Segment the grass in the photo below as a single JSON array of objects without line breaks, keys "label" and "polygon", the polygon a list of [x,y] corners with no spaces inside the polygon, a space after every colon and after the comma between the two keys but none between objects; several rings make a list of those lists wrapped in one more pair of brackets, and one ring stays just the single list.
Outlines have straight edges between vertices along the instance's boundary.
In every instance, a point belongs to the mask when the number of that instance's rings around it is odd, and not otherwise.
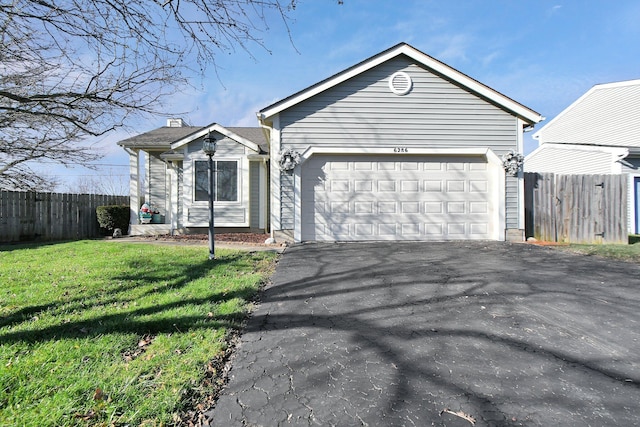
[{"label": "grass", "polygon": [[640,241],[637,235],[629,235],[629,245],[621,244],[599,244],[595,245],[587,244],[571,244],[564,246],[555,246],[559,249],[566,250],[585,255],[590,255],[631,262],[640,262],[640,244],[635,244]]},{"label": "grass", "polygon": [[143,245],[97,241],[81,241],[39,246],[0,246],[0,425],[29,426],[86,426],[137,425],[156,426],[172,424],[201,396],[212,391],[202,385],[219,382],[219,373],[212,361],[219,359],[227,350],[228,341],[241,326],[252,306],[251,302],[259,288],[273,271],[276,255],[268,252],[252,253],[219,250],[215,261],[209,261],[207,252],[200,247]]}]

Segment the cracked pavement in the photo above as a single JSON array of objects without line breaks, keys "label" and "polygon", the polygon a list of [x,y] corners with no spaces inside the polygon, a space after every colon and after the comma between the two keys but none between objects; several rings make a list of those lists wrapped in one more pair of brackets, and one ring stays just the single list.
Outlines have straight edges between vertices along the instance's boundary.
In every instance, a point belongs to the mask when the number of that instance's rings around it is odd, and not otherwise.
[{"label": "cracked pavement", "polygon": [[247,326],[232,362],[229,382],[214,408],[203,415],[209,426],[448,426],[486,426],[640,426],[640,268],[634,264],[577,255],[538,246],[492,242],[414,243],[304,244],[287,249]]}]

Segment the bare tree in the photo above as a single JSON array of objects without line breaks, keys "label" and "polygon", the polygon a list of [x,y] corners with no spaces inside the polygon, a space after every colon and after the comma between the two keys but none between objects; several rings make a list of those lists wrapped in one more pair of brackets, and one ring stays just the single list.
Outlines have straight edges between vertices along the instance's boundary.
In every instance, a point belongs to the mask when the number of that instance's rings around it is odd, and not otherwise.
[{"label": "bare tree", "polygon": [[95,194],[119,196],[129,194],[129,176],[121,174],[111,168],[98,175],[82,175],[78,177],[70,184],[66,185],[66,191],[77,194]]},{"label": "bare tree", "polygon": [[218,53],[240,49],[250,53],[256,46],[267,49],[259,37],[274,17],[288,29],[288,13],[295,8],[296,0],[0,0],[0,189],[40,189],[50,184],[51,180],[35,172],[29,164],[44,159],[63,165],[87,164],[101,156],[86,143],[90,137],[101,135],[124,125],[134,116],[147,113],[162,114],[163,100],[189,83],[189,75],[200,74],[212,66]]}]

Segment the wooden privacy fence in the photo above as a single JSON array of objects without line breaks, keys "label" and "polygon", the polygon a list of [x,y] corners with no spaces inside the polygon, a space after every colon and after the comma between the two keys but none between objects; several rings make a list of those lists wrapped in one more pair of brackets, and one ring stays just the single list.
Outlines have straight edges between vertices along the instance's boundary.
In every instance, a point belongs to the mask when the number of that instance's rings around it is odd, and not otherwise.
[{"label": "wooden privacy fence", "polygon": [[96,207],[103,205],[129,205],[129,196],[111,196],[107,195],[46,193],[0,191],[0,242],[8,242],[42,240],[68,240],[98,237],[102,235],[97,219]]},{"label": "wooden privacy fence", "polygon": [[627,222],[627,180],[625,175],[557,175],[550,173],[525,173],[525,235],[544,241],[571,243],[628,243]]}]

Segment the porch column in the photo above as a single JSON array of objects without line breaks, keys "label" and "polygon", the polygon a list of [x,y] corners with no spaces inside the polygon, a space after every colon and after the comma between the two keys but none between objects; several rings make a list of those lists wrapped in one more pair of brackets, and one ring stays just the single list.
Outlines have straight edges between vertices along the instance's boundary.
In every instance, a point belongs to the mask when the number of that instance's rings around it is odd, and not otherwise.
[{"label": "porch column", "polygon": [[171,230],[170,234],[173,235],[178,227],[178,208],[180,201],[178,197],[179,195],[179,186],[182,184],[179,180],[179,166],[178,161],[169,161],[170,188],[169,190],[170,196],[170,205],[167,214],[170,214],[170,218]]}]

